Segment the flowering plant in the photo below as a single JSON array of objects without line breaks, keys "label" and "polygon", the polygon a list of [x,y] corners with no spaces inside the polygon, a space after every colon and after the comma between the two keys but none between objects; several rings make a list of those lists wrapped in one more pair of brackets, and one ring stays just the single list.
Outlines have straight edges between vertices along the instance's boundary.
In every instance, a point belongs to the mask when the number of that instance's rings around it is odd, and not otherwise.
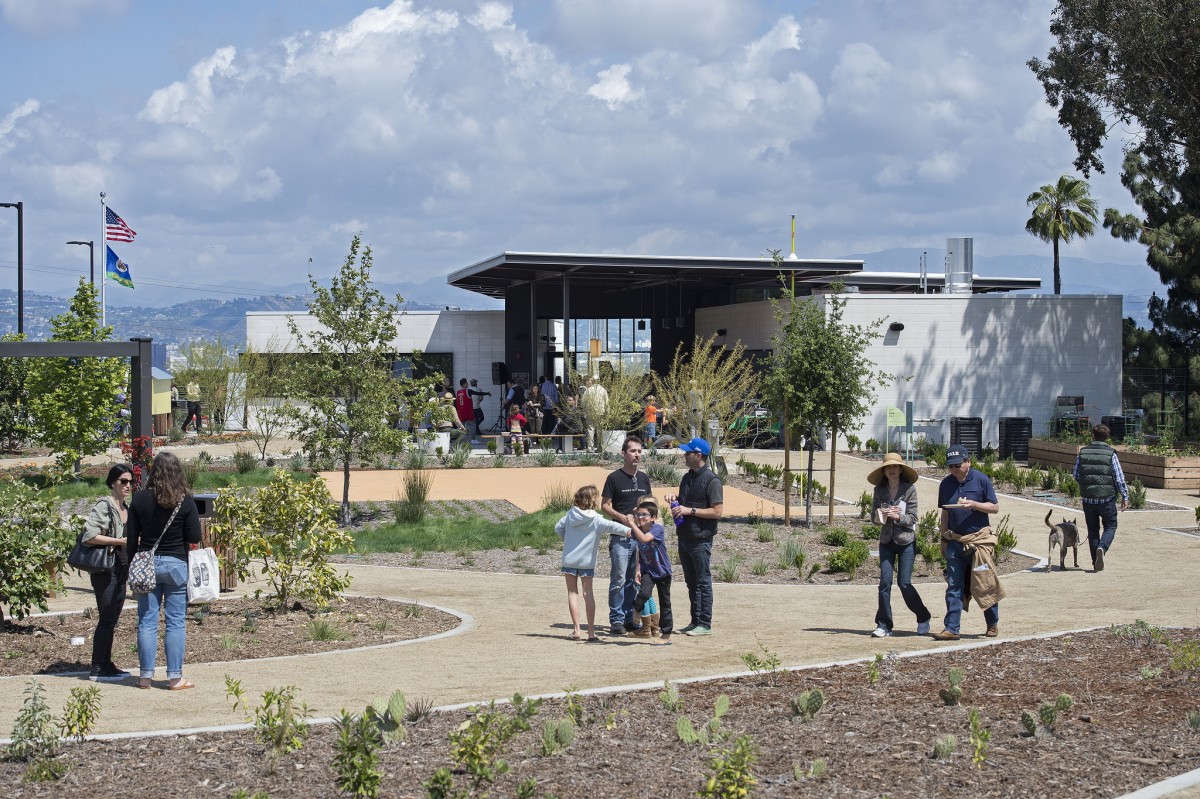
[{"label": "flowering plant", "polygon": [[137,436],[128,441],[122,441],[120,445],[123,456],[131,464],[133,472],[133,487],[135,491],[143,488],[154,454],[154,441],[152,437],[144,436]]}]

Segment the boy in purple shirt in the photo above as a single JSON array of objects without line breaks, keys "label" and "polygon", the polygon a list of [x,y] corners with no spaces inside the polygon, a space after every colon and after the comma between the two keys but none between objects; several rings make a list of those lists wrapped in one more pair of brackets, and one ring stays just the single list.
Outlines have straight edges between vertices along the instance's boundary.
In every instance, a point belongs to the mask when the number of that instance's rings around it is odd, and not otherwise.
[{"label": "boy in purple shirt", "polygon": [[[673,622],[670,597],[671,567],[665,543],[664,528],[658,523],[659,511],[656,500],[652,496],[640,498],[633,515],[638,526],[632,530],[638,546],[640,574],[639,591],[634,601],[634,617],[640,616],[656,585],[658,592],[660,638],[650,640],[654,645],[669,645],[673,627]],[[649,617],[643,617],[643,625],[647,624]]]}]

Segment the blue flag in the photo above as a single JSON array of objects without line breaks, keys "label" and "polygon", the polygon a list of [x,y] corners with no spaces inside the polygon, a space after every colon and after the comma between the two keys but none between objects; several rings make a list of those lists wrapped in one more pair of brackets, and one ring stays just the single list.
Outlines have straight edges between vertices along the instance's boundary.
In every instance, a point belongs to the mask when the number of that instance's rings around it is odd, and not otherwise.
[{"label": "blue flag", "polygon": [[107,276],[123,286],[133,289],[134,285],[130,273],[128,264],[119,258],[111,248],[106,246],[107,254],[107,259],[106,272]]}]

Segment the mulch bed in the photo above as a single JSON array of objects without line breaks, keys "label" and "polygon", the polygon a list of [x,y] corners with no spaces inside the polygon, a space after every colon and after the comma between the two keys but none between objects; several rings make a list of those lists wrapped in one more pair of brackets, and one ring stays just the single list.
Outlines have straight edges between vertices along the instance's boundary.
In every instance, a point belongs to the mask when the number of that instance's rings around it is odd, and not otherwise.
[{"label": "mulch bed", "polygon": [[[1117,796],[1200,766],[1200,731],[1189,727],[1187,713],[1197,710],[1197,630],[1175,631],[1158,640],[1098,631],[911,657],[883,656],[872,679],[870,663],[773,673],[678,686],[682,709],[668,710],[659,690],[579,697],[583,718],[573,742],[557,755],[542,754],[542,724],[568,715],[564,700],[543,701],[528,730],[511,738],[500,753],[512,769],[472,795],[514,796],[520,783],[535,780],[537,796],[623,796],[694,797],[706,781],[714,755],[745,734],[755,745],[753,797],[1050,796],[1065,799]],[[231,796],[239,788],[276,798],[339,796],[333,766],[335,729],[321,724],[298,752],[272,756],[250,731],[66,744],[59,756],[71,769],[57,784],[21,783],[22,763],[0,762],[0,779],[11,797],[87,797],[116,795]],[[469,717],[468,711],[449,711],[407,725],[407,739],[381,749],[382,796],[424,797],[421,785],[442,765],[454,769],[448,736]],[[676,721],[685,714],[697,728],[707,723],[720,694],[730,699],[713,744],[680,742]],[[1074,699],[1070,710],[1058,713],[1052,729],[1030,736],[1019,721],[1023,710],[1038,716],[1038,708],[1065,693]],[[790,700],[811,688],[824,693],[824,707],[808,722],[794,716]],[[963,669],[961,704],[949,706],[938,698],[952,666]],[[976,768],[968,713],[974,709],[990,738]],[[952,734],[958,743],[948,757],[932,758],[936,738]],[[455,790],[467,787],[469,777],[459,769],[453,775]],[[812,775],[817,760],[824,760],[824,773]],[[608,657],[609,646],[597,646],[597,656]]]},{"label": "mulch bed", "polygon": [[[205,605],[188,607],[185,664],[208,663],[333,651],[419,638],[452,629],[460,623],[455,616],[427,607],[375,598],[345,597],[320,611],[295,604],[290,612],[272,612],[260,601],[249,597],[224,599]],[[0,676],[12,676],[87,671],[90,665],[92,635],[96,622],[93,611],[82,614],[60,614],[7,622],[0,629]],[[132,597],[126,603],[113,644],[114,661],[126,670],[136,671],[136,602]],[[331,626],[340,640],[313,640],[311,624]],[[160,621],[159,665],[162,661],[162,625]],[[83,636],[82,645],[71,645],[72,636]]]}]

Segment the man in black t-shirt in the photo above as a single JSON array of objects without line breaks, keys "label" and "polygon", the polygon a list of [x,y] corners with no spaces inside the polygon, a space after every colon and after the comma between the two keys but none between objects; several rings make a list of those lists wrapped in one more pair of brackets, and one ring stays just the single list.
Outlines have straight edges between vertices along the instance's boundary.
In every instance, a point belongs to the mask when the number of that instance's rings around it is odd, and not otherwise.
[{"label": "man in black t-shirt", "polygon": [[689,471],[682,477],[678,496],[669,493],[665,498],[669,502],[679,502],[671,509],[676,523],[679,556],[689,594],[691,618],[689,624],[678,632],[691,636],[706,636],[712,634],[713,591],[710,565],[713,539],[717,531],[718,521],[723,516],[723,484],[707,465],[712,446],[704,439],[697,437],[681,446]]},{"label": "man in black t-shirt", "polygon": [[[602,491],[602,511],[610,518],[622,524],[637,526],[633,514],[640,498],[652,492],[649,476],[639,470],[643,444],[638,436],[628,436],[622,446],[623,466],[609,474]],[[638,628],[634,623],[633,605],[637,592],[635,578],[638,560],[636,541],[633,537],[610,535],[610,561],[609,616],[611,634],[619,636]]]}]

